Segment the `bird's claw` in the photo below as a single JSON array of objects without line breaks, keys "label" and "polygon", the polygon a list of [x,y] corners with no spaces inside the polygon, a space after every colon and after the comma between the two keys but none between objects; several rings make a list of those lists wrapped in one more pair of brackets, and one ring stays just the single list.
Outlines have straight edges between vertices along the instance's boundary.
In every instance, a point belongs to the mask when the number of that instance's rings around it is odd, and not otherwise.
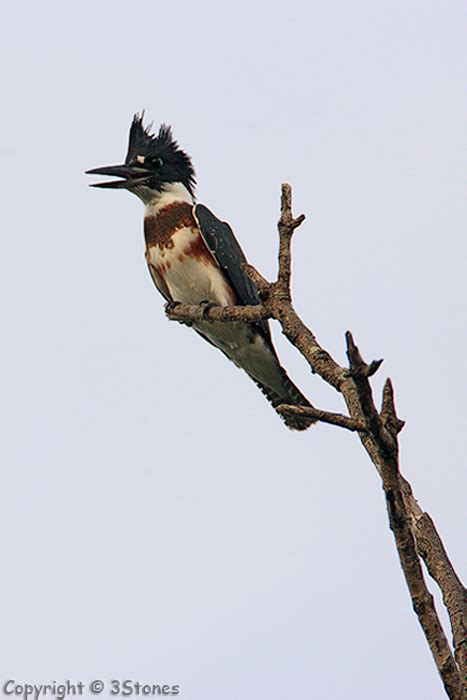
[{"label": "bird's claw", "polygon": [[212,320],[208,318],[207,314],[211,308],[214,308],[220,306],[220,305],[214,302],[207,300],[202,300],[199,305],[203,307],[202,316],[203,320],[213,323],[213,321]]},{"label": "bird's claw", "polygon": [[[178,301],[170,301],[166,303],[165,308],[165,313],[170,316],[170,315],[174,310],[174,309],[182,304],[182,302]],[[176,319],[180,323],[181,323],[190,327],[192,326],[192,322],[190,321],[180,319]]]},{"label": "bird's claw", "polygon": [[181,302],[179,301],[168,301],[165,306],[165,312],[168,314],[172,313],[175,308],[181,304]]}]

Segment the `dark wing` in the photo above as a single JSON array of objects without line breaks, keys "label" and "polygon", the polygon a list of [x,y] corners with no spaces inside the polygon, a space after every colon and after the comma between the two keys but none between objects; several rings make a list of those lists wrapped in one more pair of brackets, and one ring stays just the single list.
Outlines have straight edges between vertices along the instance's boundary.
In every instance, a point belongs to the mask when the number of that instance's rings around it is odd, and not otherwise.
[{"label": "dark wing", "polygon": [[204,205],[199,204],[194,207],[194,214],[206,244],[229,281],[242,305],[256,305],[260,303],[258,295],[254,286],[241,267],[247,260],[230,227],[227,223],[221,221]]},{"label": "dark wing", "polygon": [[[229,224],[220,220],[204,205],[199,204],[194,207],[193,212],[204,240],[207,246],[232,287],[241,305],[258,305],[260,300],[255,287],[242,268],[242,264],[248,262]],[[253,324],[272,348],[272,343],[269,328],[266,321],[260,321]]]}]

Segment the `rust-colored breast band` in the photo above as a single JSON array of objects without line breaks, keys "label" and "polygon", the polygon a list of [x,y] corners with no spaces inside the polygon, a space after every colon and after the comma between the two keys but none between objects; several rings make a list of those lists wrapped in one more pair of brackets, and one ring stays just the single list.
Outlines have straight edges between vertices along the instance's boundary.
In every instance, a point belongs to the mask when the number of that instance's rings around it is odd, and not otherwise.
[{"label": "rust-colored breast band", "polygon": [[165,207],[155,216],[145,217],[144,224],[144,231],[146,244],[148,247],[156,245],[162,248],[167,247],[172,247],[173,244],[171,240],[174,233],[178,230],[185,227],[196,227],[197,223],[192,212],[192,205],[186,202],[176,202]]}]

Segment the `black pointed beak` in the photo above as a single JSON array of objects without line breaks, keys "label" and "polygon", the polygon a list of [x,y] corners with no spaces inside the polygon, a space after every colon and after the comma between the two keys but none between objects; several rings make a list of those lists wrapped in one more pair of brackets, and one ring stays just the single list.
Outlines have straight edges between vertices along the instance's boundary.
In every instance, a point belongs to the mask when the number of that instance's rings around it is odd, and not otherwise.
[{"label": "black pointed beak", "polygon": [[121,178],[123,179],[97,183],[92,183],[90,186],[94,187],[120,189],[118,188],[128,189],[136,185],[143,184],[148,180],[151,174],[147,169],[139,166],[119,165],[113,165],[96,168],[86,171],[86,174],[102,175]]}]

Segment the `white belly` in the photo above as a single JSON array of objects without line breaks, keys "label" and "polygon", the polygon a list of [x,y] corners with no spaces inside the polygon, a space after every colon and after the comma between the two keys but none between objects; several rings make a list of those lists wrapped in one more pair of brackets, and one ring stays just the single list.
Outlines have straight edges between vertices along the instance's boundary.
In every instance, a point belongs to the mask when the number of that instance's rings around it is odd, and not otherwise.
[{"label": "white belly", "polygon": [[198,235],[189,228],[184,228],[177,231],[172,237],[173,247],[150,247],[149,252],[149,260],[163,277],[173,300],[186,304],[198,304],[202,301],[211,301],[222,306],[232,305],[234,302],[230,288],[223,274],[211,256],[202,258],[186,254]]},{"label": "white belly", "polygon": [[[222,272],[212,258],[200,258],[184,255],[197,236],[189,227],[176,232],[173,237],[173,247],[151,247],[148,251],[149,261],[161,274],[173,300],[186,304],[198,304],[203,301],[209,301],[224,306],[235,304],[231,289]],[[194,322],[193,327],[220,349],[239,367],[243,368],[253,377],[278,392],[282,389],[282,378],[277,360],[260,335],[253,333],[246,323]]]}]

